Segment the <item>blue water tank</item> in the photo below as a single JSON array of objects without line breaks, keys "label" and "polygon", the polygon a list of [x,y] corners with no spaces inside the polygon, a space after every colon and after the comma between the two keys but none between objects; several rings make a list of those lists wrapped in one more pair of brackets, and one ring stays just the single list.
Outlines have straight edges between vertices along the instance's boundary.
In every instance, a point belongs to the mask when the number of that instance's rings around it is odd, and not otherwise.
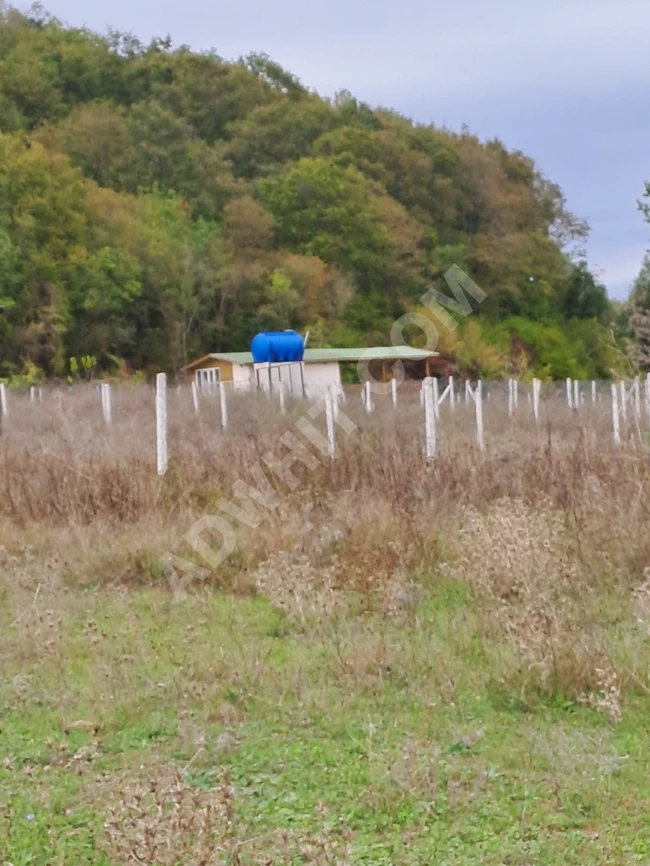
[{"label": "blue water tank", "polygon": [[253,339],[251,345],[251,352],[255,363],[268,363],[301,362],[304,354],[304,341],[301,335],[291,329],[283,332],[263,332],[256,335]]}]

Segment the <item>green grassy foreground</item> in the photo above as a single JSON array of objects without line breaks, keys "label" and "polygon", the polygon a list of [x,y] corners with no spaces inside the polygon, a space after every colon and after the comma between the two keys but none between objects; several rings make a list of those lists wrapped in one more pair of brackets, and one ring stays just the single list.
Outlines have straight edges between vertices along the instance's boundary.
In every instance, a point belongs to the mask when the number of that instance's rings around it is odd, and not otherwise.
[{"label": "green grassy foreground", "polygon": [[[630,864],[650,861],[650,698],[630,697],[621,723],[613,727],[601,713],[572,701],[540,702],[499,681],[497,659],[505,647],[487,647],[476,628],[474,604],[464,586],[447,581],[428,591],[415,608],[396,618],[375,613],[335,616],[320,624],[296,624],[264,599],[207,593],[176,605],[165,591],[62,591],[52,599],[36,597],[18,619],[1,618],[0,643],[4,672],[0,694],[0,862],[12,865],[148,862],[129,858],[105,841],[104,820],[119,808],[138,785],[179,769],[184,783],[196,792],[196,802],[223,783],[224,769],[229,767],[228,842],[211,863],[496,864]],[[203,863],[187,839],[165,863]]]}]

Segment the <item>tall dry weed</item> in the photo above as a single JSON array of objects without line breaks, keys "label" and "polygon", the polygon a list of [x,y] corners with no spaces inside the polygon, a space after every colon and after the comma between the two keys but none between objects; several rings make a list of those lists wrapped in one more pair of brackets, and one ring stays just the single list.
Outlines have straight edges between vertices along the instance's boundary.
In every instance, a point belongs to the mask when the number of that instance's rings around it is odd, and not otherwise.
[{"label": "tall dry weed", "polygon": [[[544,690],[590,701],[592,705],[605,710],[614,722],[621,718],[614,705],[620,695],[612,678],[613,666],[601,642],[587,602],[592,586],[578,556],[573,538],[567,528],[565,518],[546,501],[534,506],[512,499],[498,501],[484,513],[474,509],[468,510],[454,539],[455,556],[442,566],[442,573],[451,579],[464,581],[474,588],[486,635],[508,642],[520,661],[522,690],[532,685]],[[585,690],[593,695],[605,690],[607,696],[584,698]]]},{"label": "tall dry weed", "polygon": [[384,563],[376,568],[351,564],[345,558],[333,555],[324,562],[315,562],[303,553],[292,551],[279,551],[266,559],[252,575],[252,580],[257,592],[267,597],[278,608],[304,625],[326,620],[349,611],[379,611],[391,617],[397,617],[414,609],[420,596],[419,586],[407,577],[407,571],[398,564],[390,569],[390,563]]},{"label": "tall dry weed", "polygon": [[215,788],[196,787],[181,770],[170,767],[134,780],[126,776],[114,782],[112,788],[103,795],[113,797],[104,826],[106,852],[116,864],[158,866],[276,866],[287,863],[323,866],[347,866],[350,862],[349,832],[345,830],[334,833],[325,821],[320,832],[313,834],[301,834],[288,830],[260,836],[238,816],[236,795],[228,770],[224,770]]}]

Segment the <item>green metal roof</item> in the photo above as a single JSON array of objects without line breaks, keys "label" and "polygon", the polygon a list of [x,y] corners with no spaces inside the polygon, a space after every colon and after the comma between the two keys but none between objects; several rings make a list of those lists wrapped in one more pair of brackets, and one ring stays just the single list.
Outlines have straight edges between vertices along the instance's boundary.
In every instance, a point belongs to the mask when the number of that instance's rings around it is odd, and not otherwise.
[{"label": "green metal roof", "polygon": [[389,347],[378,347],[347,349],[343,348],[327,348],[305,349],[304,362],[335,361],[345,362],[379,360],[423,360],[431,357],[435,357],[437,353],[418,349],[408,346]]},{"label": "green metal roof", "polygon": [[252,352],[233,352],[231,353],[211,353],[208,357],[212,358],[216,360],[221,360],[242,365],[253,364]]},{"label": "green metal roof", "polygon": [[[304,355],[304,363],[331,362],[352,362],[378,360],[424,360],[435,356],[439,353],[419,349],[408,346],[391,347],[383,347],[357,348],[352,349],[342,348],[324,348],[306,349]],[[253,364],[253,358],[251,352],[230,352],[228,353],[212,353],[188,365],[185,369],[191,369],[195,366],[209,359],[219,360],[237,364],[244,366]]]}]

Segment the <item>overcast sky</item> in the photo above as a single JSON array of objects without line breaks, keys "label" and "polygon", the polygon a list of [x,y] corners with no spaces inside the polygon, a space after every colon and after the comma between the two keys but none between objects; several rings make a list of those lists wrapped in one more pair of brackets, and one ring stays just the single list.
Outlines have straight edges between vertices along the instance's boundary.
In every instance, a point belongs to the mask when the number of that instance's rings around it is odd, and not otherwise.
[{"label": "overcast sky", "polygon": [[650,229],[635,206],[650,175],[650,65],[648,58],[649,0],[549,0],[532,3],[521,0],[456,0],[439,3],[422,0],[231,0],[227,2],[147,0],[43,0],[47,9],[65,22],[103,32],[107,27],[132,32],[146,42],[151,36],[171,36],[175,44],[187,44],[196,50],[212,48],[227,59],[253,52],[266,52],[325,97],[344,87],[367,102],[392,107],[415,120],[458,129],[464,123],[482,138],[498,136],[506,145],[532,155],[544,173],[563,187],[571,210],[588,219],[593,229],[588,248],[589,260],[614,297],[625,297],[650,241]]}]

